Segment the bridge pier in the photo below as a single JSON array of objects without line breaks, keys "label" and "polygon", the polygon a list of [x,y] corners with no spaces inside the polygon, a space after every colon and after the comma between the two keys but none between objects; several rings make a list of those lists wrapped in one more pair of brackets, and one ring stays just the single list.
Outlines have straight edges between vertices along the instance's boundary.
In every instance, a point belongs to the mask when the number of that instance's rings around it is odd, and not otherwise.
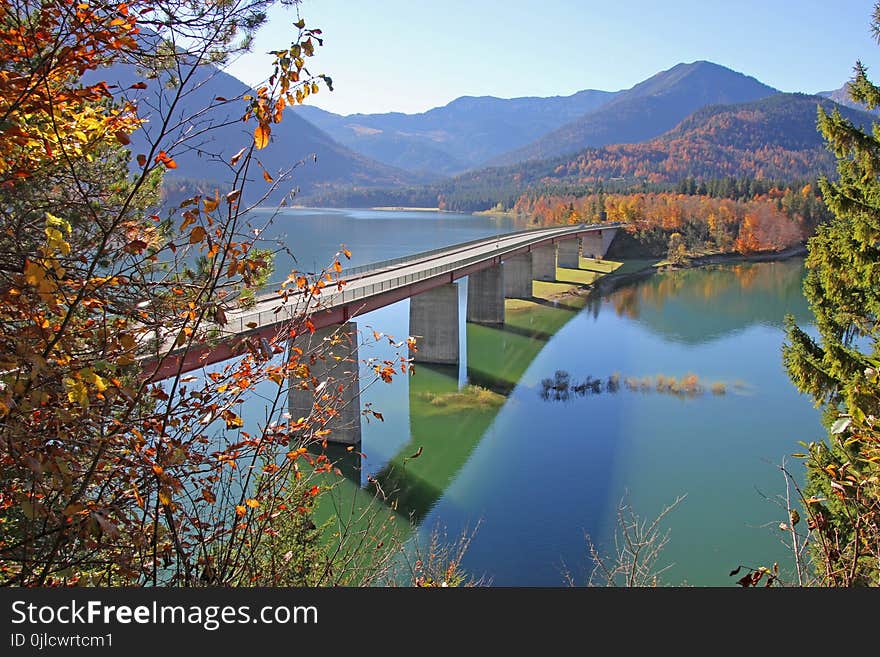
[{"label": "bridge pier", "polygon": [[532,285],[533,275],[532,256],[530,252],[525,254],[514,256],[508,259],[503,262],[504,294],[506,298],[528,299],[532,298],[533,294]]},{"label": "bridge pier", "polygon": [[502,266],[494,266],[475,273],[468,276],[467,300],[467,311],[466,320],[473,323],[495,325],[504,323],[505,317],[505,289],[504,284],[506,273]]},{"label": "bridge pier", "polygon": [[[358,334],[356,322],[349,322],[343,325],[335,325],[316,330],[314,334],[297,337],[293,344],[303,350],[301,362],[309,366],[310,374],[320,383],[327,382],[316,398],[315,388],[310,384],[308,388],[298,387],[305,380],[291,375],[288,398],[289,412],[294,421],[301,417],[307,418],[314,413],[313,422],[320,419],[326,419],[324,427],[332,432],[325,438],[329,442],[355,446],[361,442],[361,420],[359,390]],[[328,410],[316,410],[316,406]]]},{"label": "bridge pier", "polygon": [[532,251],[532,273],[534,280],[547,281],[552,282],[556,280],[556,264],[557,252],[556,245],[548,245],[550,246],[538,247]]},{"label": "bridge pier", "polygon": [[583,249],[583,256],[591,258],[600,259],[605,256],[616,233],[616,229],[607,229],[588,233],[581,238]]},{"label": "bridge pier", "polygon": [[579,239],[574,238],[563,240],[558,243],[558,267],[578,269],[579,267]]},{"label": "bridge pier", "polygon": [[458,289],[457,284],[445,284],[412,297],[410,301],[410,335],[417,337],[417,351],[412,355],[415,362],[442,364],[455,364],[459,360]]}]

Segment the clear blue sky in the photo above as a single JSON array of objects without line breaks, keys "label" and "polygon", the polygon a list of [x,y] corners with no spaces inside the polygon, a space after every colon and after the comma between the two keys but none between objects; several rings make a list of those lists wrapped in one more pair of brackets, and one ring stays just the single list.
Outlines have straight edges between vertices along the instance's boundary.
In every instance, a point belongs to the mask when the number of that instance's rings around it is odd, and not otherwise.
[{"label": "clear blue sky", "polygon": [[[784,91],[815,92],[839,87],[850,77],[855,60],[861,59],[880,81],[880,47],[870,38],[869,23],[873,2],[868,0],[618,0],[410,0],[304,0],[299,11],[309,26],[322,28],[326,42],[312,61],[311,72],[331,74],[337,91],[314,96],[313,104],[338,113],[401,111],[411,113],[439,106],[461,95],[492,95],[500,97],[566,95],[585,88],[612,90],[626,88],[677,63],[706,59],[745,73]],[[257,38],[254,52],[231,65],[229,72],[252,85],[269,75],[267,50],[290,43],[295,9],[277,9]]]}]

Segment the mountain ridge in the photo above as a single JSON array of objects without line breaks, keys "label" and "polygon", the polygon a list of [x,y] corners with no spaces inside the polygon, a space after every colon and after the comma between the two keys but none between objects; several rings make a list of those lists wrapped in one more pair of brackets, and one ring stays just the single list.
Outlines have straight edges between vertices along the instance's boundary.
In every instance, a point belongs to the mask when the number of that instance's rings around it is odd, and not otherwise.
[{"label": "mountain ridge", "polygon": [[444,105],[420,113],[408,114],[397,112],[374,114],[359,113],[340,115],[309,106],[297,108],[301,115],[344,145],[392,166],[419,173],[432,173],[436,176],[453,174],[478,166],[495,155],[528,142],[578,116],[600,106],[615,96],[616,92],[586,89],[571,94],[546,97],[525,96],[506,99],[493,96],[461,96]]},{"label": "mountain ridge", "polygon": [[[500,202],[508,208],[512,199],[524,192],[545,189],[584,189],[603,184],[630,188],[644,185],[669,186],[689,178],[708,180],[730,177],[748,177],[768,180],[797,181],[812,179],[821,174],[834,175],[835,161],[816,128],[816,109],[819,104],[827,111],[837,108],[846,118],[863,125],[870,125],[874,117],[868,113],[838,105],[829,99],[813,95],[780,93],[747,103],[705,106],[692,113],[673,128],[657,138],[638,144],[615,144],[585,149],[576,154],[539,161],[527,161],[504,167],[489,167],[465,173],[437,185],[409,189],[410,197],[422,203],[439,204],[449,209],[466,211],[485,210]],[[372,192],[346,192],[345,204],[357,204],[361,198],[373,205],[387,204],[379,189]],[[334,203],[333,195],[321,198],[322,203]],[[395,190],[387,190],[388,194],[401,194]]]},{"label": "mountain ridge", "polygon": [[[215,184],[230,180],[231,172],[228,163],[235,152],[253,141],[253,124],[240,121],[246,105],[238,99],[253,91],[245,83],[214,66],[198,66],[174,112],[164,143],[178,143],[169,153],[178,166],[166,172],[165,179],[180,187],[183,180]],[[270,201],[276,202],[287,196],[291,188],[307,193],[328,185],[355,182],[364,186],[379,185],[416,184],[426,179],[375,161],[342,145],[293,111],[286,111],[280,124],[273,125],[269,146],[254,153],[260,165],[275,179],[286,170],[294,169],[291,180],[285,186],[270,193]],[[133,132],[129,148],[133,154],[149,152],[149,139],[154,130],[150,120],[154,107],[167,104],[172,92],[164,79],[146,80],[128,65],[116,65],[108,69],[92,72],[91,76],[115,85],[138,102],[139,115],[146,120],[142,128]],[[256,179],[261,185],[263,180],[255,168]],[[144,81],[147,85],[146,90],[136,90]]]},{"label": "mountain ridge", "polygon": [[704,60],[688,63],[681,63],[658,73],[626,90],[619,92],[616,97],[601,107],[563,126],[520,149],[503,154],[487,163],[493,166],[503,166],[531,160],[541,160],[576,152],[584,148],[605,146],[614,143],[638,143],[658,136],[701,107],[712,104],[747,102],[778,93],[776,89],[762,83],[755,78]]}]

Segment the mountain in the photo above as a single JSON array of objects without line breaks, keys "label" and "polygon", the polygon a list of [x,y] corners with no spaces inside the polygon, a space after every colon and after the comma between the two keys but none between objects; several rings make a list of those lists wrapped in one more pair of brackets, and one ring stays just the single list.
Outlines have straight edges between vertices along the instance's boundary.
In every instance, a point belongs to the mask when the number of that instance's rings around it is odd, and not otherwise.
[{"label": "mountain", "polygon": [[828,98],[839,104],[850,108],[864,111],[868,111],[874,114],[880,114],[880,108],[872,110],[870,110],[865,106],[851,99],[849,93],[847,84],[835,90],[818,92],[816,95]]},{"label": "mountain", "polygon": [[[252,142],[255,122],[240,122],[246,106],[242,96],[253,92],[247,85],[213,66],[198,67],[187,85],[188,92],[180,98],[172,114],[165,143],[181,142],[168,153],[178,165],[175,169],[167,171],[165,178],[167,188],[198,186],[203,188],[232,179],[228,161],[241,148]],[[267,148],[254,152],[260,164],[275,179],[279,173],[294,168],[292,179],[270,195],[270,199],[277,202],[293,187],[306,194],[335,183],[385,187],[423,182],[428,180],[370,159],[347,148],[304,119],[296,111],[286,110],[281,124],[272,126],[271,143]],[[139,115],[147,120],[142,128],[132,134],[130,148],[133,154],[149,153],[149,140],[157,120],[152,108],[167,105],[172,98],[172,90],[164,79],[145,79],[130,66],[117,65],[89,75],[116,85],[138,101]],[[252,194],[261,194],[269,189],[255,166],[250,173]],[[132,84],[147,83],[145,91],[131,91]]]},{"label": "mountain", "polygon": [[523,147],[501,155],[490,161],[491,165],[508,165],[531,160],[542,160],[575,152],[584,148],[620,143],[638,143],[658,136],[671,129],[691,113],[706,105],[748,102],[772,95],[776,90],[750,77],[710,62],[699,61],[691,63],[683,63],[661,72],[627,90],[620,92],[611,100],[599,108],[566,124]]},{"label": "mountain", "polygon": [[778,94],[747,104],[709,106],[696,111],[677,126],[657,139],[640,144],[623,144],[588,150],[554,168],[551,178],[566,178],[584,182],[616,178],[646,181],[650,183],[676,182],[689,177],[707,179],[731,176],[781,180],[807,179],[822,174],[832,175],[835,170],[835,157],[826,149],[824,141],[816,126],[817,104],[829,111],[836,108],[847,118],[860,125],[870,126],[872,117],[864,112],[843,107],[826,98],[801,94]]},{"label": "mountain", "polygon": [[[827,149],[816,125],[817,106],[821,105],[827,112],[837,108],[843,116],[861,126],[870,126],[874,117],[868,113],[841,106],[826,97],[780,93],[757,101],[731,105],[717,105],[701,108],[659,137],[640,144],[616,144],[586,149],[575,155],[472,171],[437,185],[383,193],[405,195],[424,204],[435,199],[449,209],[469,211],[487,209],[500,202],[508,208],[522,192],[547,190],[575,192],[601,184],[607,189],[626,189],[646,184],[664,188],[690,178],[709,180],[729,177],[787,181],[809,180],[821,174],[834,175],[836,159]],[[344,195],[346,205],[357,205],[361,197],[376,206],[388,202],[380,190],[355,192],[348,190]],[[320,201],[331,205],[335,202],[331,193]]]},{"label": "mountain", "polygon": [[499,154],[526,144],[570,121],[605,104],[616,96],[612,91],[584,90],[569,96],[527,97],[504,99],[490,96],[457,98],[447,105],[416,114],[395,113],[338,115],[310,106],[296,108],[300,115],[347,147],[387,164],[406,170],[440,177],[473,168]]}]

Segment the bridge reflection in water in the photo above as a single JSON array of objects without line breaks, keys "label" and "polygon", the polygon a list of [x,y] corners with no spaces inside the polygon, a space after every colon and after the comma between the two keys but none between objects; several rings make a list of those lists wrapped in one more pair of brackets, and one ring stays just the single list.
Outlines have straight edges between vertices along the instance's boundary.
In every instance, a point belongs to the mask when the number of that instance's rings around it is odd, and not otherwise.
[{"label": "bridge reflection in water", "polygon": [[[378,454],[380,465],[365,466],[375,483],[368,481],[355,460],[348,460],[342,468],[350,476],[337,486],[337,503],[319,510],[321,517],[368,508],[379,486],[389,495],[385,502],[372,505],[400,531],[399,536],[413,536],[414,527],[431,525],[438,516],[457,530],[476,513],[487,520],[472,553],[493,552],[501,541],[514,541],[517,534],[504,525],[505,509],[525,487],[509,479],[518,473],[508,466],[528,464],[531,458],[498,458],[499,450],[520,452],[533,444],[530,431],[548,427],[551,434],[537,441],[537,452],[550,451],[554,438],[565,434],[566,427],[539,419],[531,425],[522,424],[523,402],[531,391],[517,390],[515,399],[507,400],[550,340],[569,320],[574,319],[583,300],[574,298],[559,307],[535,297],[527,302],[507,300],[505,325],[485,325],[462,322],[461,368],[418,364],[415,376],[394,382],[409,407],[399,414],[409,426],[393,428],[401,440]],[[777,326],[785,312],[806,318],[809,311],[799,291],[802,272],[801,261],[760,265],[761,276],[755,279],[757,266],[749,265],[669,272],[622,288],[588,303],[601,303],[601,313],[634,319],[652,336],[669,343],[707,344],[754,327]],[[593,456],[562,474],[577,479],[578,503],[587,505],[589,511],[579,510],[591,519],[591,535],[603,541],[605,501],[611,497],[614,454],[626,441],[608,440],[588,452]],[[589,351],[592,345],[572,338],[570,330],[539,359],[549,375],[557,364],[565,370],[558,344]],[[621,360],[617,352],[601,359],[600,371],[589,370],[593,356],[570,360],[580,364],[580,373],[610,374]],[[488,467],[499,470],[486,476],[492,482],[474,495],[474,472]],[[365,448],[373,465],[376,455],[372,430],[365,427]],[[601,427],[610,437],[623,435],[621,427],[608,427],[617,421],[612,413]],[[701,314],[708,329],[699,334],[690,326]],[[748,291],[752,302],[746,314],[731,310],[748,301],[743,291]],[[739,403],[735,396],[706,403]],[[541,375],[533,371],[525,376],[526,385]],[[483,392],[468,390],[464,382],[485,388]],[[498,491],[499,485],[510,484],[512,492]],[[576,324],[593,324],[583,314]],[[639,494],[655,485],[652,479]],[[343,447],[339,456],[351,456]],[[403,330],[403,320],[394,329]],[[421,448],[421,456],[410,459]]]},{"label": "bridge reflection in water", "polygon": [[[350,414],[333,419],[343,436],[341,441],[327,446],[326,453],[336,463],[344,476],[333,481],[334,493],[317,511],[318,520],[326,520],[341,514],[355,525],[373,517],[367,510],[378,501],[392,512],[390,522],[406,534],[421,523],[468,460],[492,424],[518,382],[550,338],[588,303],[584,297],[572,295],[558,302],[535,296],[527,300],[506,300],[504,324],[464,322],[466,348],[461,355],[461,363],[451,364],[417,363],[415,374],[407,378],[409,414],[408,438],[376,473],[365,476],[360,457],[361,445],[350,438],[360,434],[360,427],[354,425]],[[303,408],[291,406],[291,416],[302,415]],[[559,278],[565,279],[573,272],[560,268]],[[351,398],[339,402],[359,407]],[[571,286],[559,283],[554,292]],[[460,368],[466,374],[462,382]]]},{"label": "bridge reflection in water", "polygon": [[[322,509],[325,518],[341,509],[364,509],[378,496],[392,509],[395,520],[402,527],[420,523],[427,516],[475,450],[527,369],[553,335],[586,306],[602,303],[600,299],[573,296],[556,303],[536,297],[526,301],[506,300],[505,324],[464,323],[466,348],[461,361],[465,381],[457,365],[417,364],[415,376],[408,377],[409,437],[369,480],[364,475],[358,455],[360,446],[348,452],[346,446],[330,446],[330,455],[336,457],[345,479],[336,485],[343,502],[336,502],[334,510]],[[671,299],[676,305],[676,316],[690,317],[698,306],[739,303],[739,288],[748,286],[745,278],[753,272],[749,266],[728,266],[708,270],[671,272],[610,293],[606,301],[619,315],[639,315],[655,332],[674,340],[684,339],[657,320],[663,305]],[[773,285],[773,290],[796,288],[800,283],[802,266],[798,260],[774,265],[764,284]],[[710,339],[745,329],[742,319],[720,313],[717,330],[709,332]],[[679,283],[699,274],[706,283],[699,296],[682,296]],[[785,309],[800,319],[808,312],[800,295],[791,295],[798,303]],[[749,323],[766,323],[780,312],[751,313]],[[573,271],[560,269],[558,278],[566,280]],[[591,267],[587,261],[580,260],[584,269]],[[758,302],[764,299],[759,289]]]}]

